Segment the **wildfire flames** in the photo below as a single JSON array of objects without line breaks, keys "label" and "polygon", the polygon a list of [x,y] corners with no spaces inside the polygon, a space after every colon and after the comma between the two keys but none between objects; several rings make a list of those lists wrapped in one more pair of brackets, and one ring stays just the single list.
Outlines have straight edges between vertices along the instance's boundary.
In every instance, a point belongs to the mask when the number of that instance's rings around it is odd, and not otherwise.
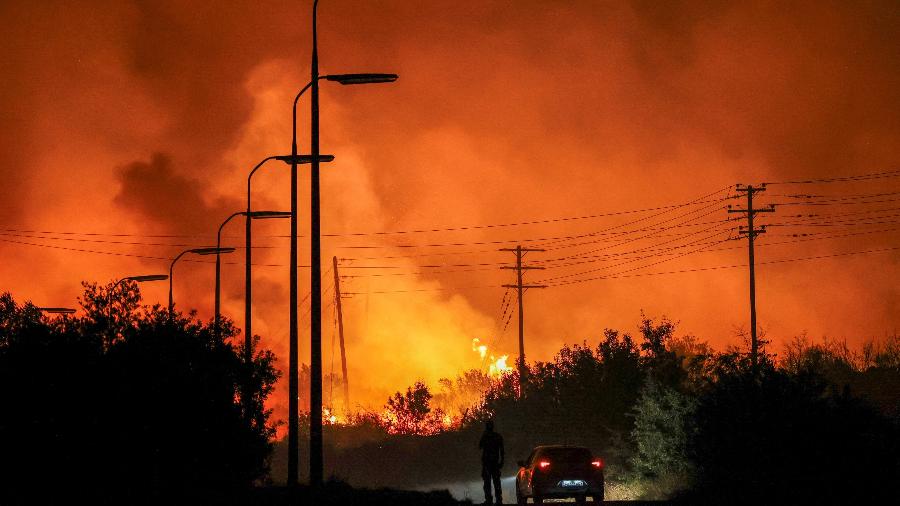
[{"label": "wildfire flames", "polygon": [[387,432],[394,435],[401,434],[434,435],[452,429],[457,423],[452,416],[438,409],[433,411],[420,420],[416,420],[402,419],[389,409],[384,409],[380,415],[380,422]]},{"label": "wildfire flames", "polygon": [[[390,434],[403,434],[432,435],[457,428],[462,421],[462,417],[456,417],[450,414],[452,407],[447,405],[440,405],[417,413],[413,410],[386,408],[380,412],[365,414],[352,414],[338,415],[332,407],[323,407],[322,412],[323,424],[328,425],[355,425],[368,416]],[[487,375],[492,381],[496,381],[515,370],[507,363],[510,355],[502,355],[498,357],[491,353],[488,345],[481,343],[480,339],[474,338],[472,342],[472,350],[477,353],[482,361],[482,372],[487,364]]]},{"label": "wildfire flames", "polygon": [[327,407],[323,407],[322,411],[323,417],[323,423],[331,425],[342,425],[346,423],[339,419],[332,409]]},{"label": "wildfire flames", "polygon": [[507,364],[508,355],[502,355],[497,359],[494,355],[488,353],[488,346],[481,343],[480,338],[474,338],[472,341],[472,347],[473,351],[478,352],[483,361],[489,356],[489,362],[488,373],[490,377],[497,378],[513,370],[513,368]]}]

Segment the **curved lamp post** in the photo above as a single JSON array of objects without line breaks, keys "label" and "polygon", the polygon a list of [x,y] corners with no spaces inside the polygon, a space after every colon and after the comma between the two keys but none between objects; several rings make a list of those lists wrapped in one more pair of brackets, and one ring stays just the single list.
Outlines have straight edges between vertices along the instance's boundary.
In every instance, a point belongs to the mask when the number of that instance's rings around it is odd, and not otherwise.
[{"label": "curved lamp post", "polygon": [[[220,317],[221,287],[221,266],[220,253],[222,252],[221,243],[221,236],[224,226],[232,219],[237,216],[244,216],[248,217],[248,224],[251,219],[260,219],[289,218],[291,213],[280,211],[257,211],[253,212],[243,211],[232,213],[221,225],[218,230],[217,235],[215,279],[215,310],[214,319],[216,336],[219,337],[219,333],[220,327],[219,323]],[[251,246],[248,242],[245,247],[248,252],[251,248]]]},{"label": "curved lamp post", "polygon": [[[252,255],[252,221],[248,219],[245,223],[245,319],[244,327],[245,341],[245,362],[249,365],[252,360],[252,315],[251,311],[252,305],[252,271],[251,267]],[[249,173],[247,179],[247,213],[251,213],[251,184],[253,175],[267,162],[274,159],[281,161],[288,165],[297,164],[309,164],[312,158],[308,155],[279,155],[268,157],[259,162]],[[327,162],[331,161],[334,157],[330,155],[321,155],[320,160]]]},{"label": "curved lamp post", "polygon": [[235,248],[226,248],[208,247],[206,248],[197,248],[185,250],[178,254],[171,262],[169,272],[169,296],[168,305],[169,319],[172,319],[174,307],[173,294],[173,276],[175,263],[183,256],[187,254],[195,254],[204,256],[222,253],[231,253],[235,251]]},{"label": "curved lamp post", "polygon": [[[328,75],[320,76],[318,71],[317,24],[317,10],[318,0],[314,0],[312,15],[312,39],[311,80],[295,97],[293,111],[292,154],[297,154],[296,129],[296,106],[300,97],[308,88],[312,88],[311,107],[311,291],[310,412],[310,483],[313,488],[319,488],[323,481],[322,404],[321,303],[320,210],[319,171],[319,112],[318,81],[324,79],[346,85],[394,82],[398,75],[381,73]],[[292,164],[291,183],[291,268],[290,291],[289,402],[288,471],[287,485],[294,486],[298,481],[298,442],[299,428],[298,405],[298,363],[297,256],[297,166]]]},{"label": "curved lamp post", "polygon": [[[252,326],[252,232],[251,219],[245,219],[245,307],[244,334],[245,340],[244,359],[247,366],[248,375],[250,373],[253,354],[252,349],[252,339],[253,335]],[[247,179],[247,214],[251,213],[251,185],[253,175],[267,162],[274,159],[281,161],[291,166],[310,163],[312,158],[308,155],[278,155],[268,157],[259,162],[249,173]],[[244,408],[249,418],[250,408],[250,398],[249,394],[251,377],[246,378],[244,396]],[[320,156],[321,161],[330,162],[334,157],[330,155]],[[292,216],[289,211],[288,216]]]},{"label": "curved lamp post", "polygon": [[162,274],[157,274],[153,275],[146,275],[130,276],[122,278],[115,282],[108,292],[107,297],[107,315],[110,334],[109,338],[111,341],[113,337],[112,310],[112,300],[115,289],[122,283],[126,281],[134,281],[139,283],[143,282],[162,281],[167,280],[170,276]]}]

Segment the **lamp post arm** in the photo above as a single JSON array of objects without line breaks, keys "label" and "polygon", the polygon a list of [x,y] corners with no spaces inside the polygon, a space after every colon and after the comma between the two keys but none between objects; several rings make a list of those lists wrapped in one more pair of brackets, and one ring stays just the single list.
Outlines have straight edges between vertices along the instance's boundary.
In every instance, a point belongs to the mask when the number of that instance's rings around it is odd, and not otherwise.
[{"label": "lamp post arm", "polygon": [[215,303],[214,328],[218,338],[219,331],[220,307],[221,297],[220,293],[221,285],[220,271],[221,261],[221,234],[225,225],[237,216],[246,215],[246,211],[240,211],[231,214],[227,219],[222,222],[217,232],[216,253],[215,278]]},{"label": "lamp post arm", "polygon": [[[244,211],[239,211],[230,215],[220,226],[217,233],[217,241],[216,248],[219,249],[221,248],[221,234],[224,227],[229,221],[237,216],[245,215],[247,213]],[[217,259],[219,255],[219,252],[217,252]]]},{"label": "lamp post arm", "polygon": [[277,157],[273,155],[266,158],[259,162],[250,172],[247,179],[247,212],[250,212],[250,197],[251,179],[258,169],[259,169],[266,163],[271,160]]},{"label": "lamp post arm", "polygon": [[[249,365],[252,361],[252,291],[252,277],[251,264],[252,260],[251,213],[251,183],[253,175],[267,162],[277,157],[269,156],[260,161],[249,173],[247,179],[247,202],[245,222],[245,294],[244,299],[245,309],[244,328],[245,346],[244,355],[245,363]],[[249,419],[251,408],[249,397],[251,379],[248,366],[248,373],[242,394],[245,415]]]},{"label": "lamp post arm", "polygon": [[[301,89],[295,97],[293,104],[292,129],[292,153],[295,157],[297,154],[296,146],[297,140],[297,105],[302,95],[313,85],[314,81],[310,81]],[[318,76],[317,80],[325,79],[328,76]]]},{"label": "lamp post arm", "polygon": [[174,266],[177,261],[183,256],[192,250],[186,250],[181,252],[174,258],[170,264],[169,275],[169,297],[168,306],[169,318],[171,321],[174,306],[173,297],[173,280]]}]

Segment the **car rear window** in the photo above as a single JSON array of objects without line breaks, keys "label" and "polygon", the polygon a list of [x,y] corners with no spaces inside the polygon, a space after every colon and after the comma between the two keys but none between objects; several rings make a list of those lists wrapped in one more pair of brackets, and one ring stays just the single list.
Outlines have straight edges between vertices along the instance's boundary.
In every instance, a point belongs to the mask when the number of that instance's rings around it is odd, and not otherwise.
[{"label": "car rear window", "polygon": [[590,451],[586,448],[550,448],[542,451],[542,456],[551,460],[570,462],[581,462],[590,461],[592,457]]}]

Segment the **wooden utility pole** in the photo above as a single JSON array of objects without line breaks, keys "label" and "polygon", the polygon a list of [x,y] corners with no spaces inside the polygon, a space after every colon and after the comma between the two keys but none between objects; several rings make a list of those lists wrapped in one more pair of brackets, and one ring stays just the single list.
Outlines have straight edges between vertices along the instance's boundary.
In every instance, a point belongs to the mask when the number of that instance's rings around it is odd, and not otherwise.
[{"label": "wooden utility pole", "polygon": [[762,212],[775,212],[774,206],[758,209],[753,209],[753,197],[754,193],[762,192],[766,190],[765,184],[757,187],[750,185],[745,186],[737,185],[736,191],[747,193],[747,209],[729,209],[727,213],[746,213],[748,224],[746,229],[741,225],[739,232],[748,236],[749,258],[750,307],[751,345],[751,362],[754,375],[758,366],[758,348],[756,314],[755,265],[754,252],[754,239],[759,234],[765,233],[765,226],[758,228],[754,228],[754,214]]},{"label": "wooden utility pole", "polygon": [[517,362],[518,370],[520,381],[520,385],[524,385],[527,379],[527,369],[525,365],[524,334],[523,297],[523,289],[534,288],[546,288],[546,285],[527,285],[523,284],[523,270],[541,270],[545,267],[525,266],[522,265],[522,260],[525,253],[530,252],[541,252],[546,250],[540,249],[526,248],[519,245],[515,248],[504,248],[499,250],[516,253],[516,265],[500,267],[503,269],[515,269],[517,272],[517,283],[514,285],[502,285],[506,288],[516,288],[518,297],[518,323],[519,345],[519,356]]},{"label": "wooden utility pole", "polygon": [[342,370],[344,401],[345,414],[349,415],[350,411],[349,388],[344,336],[344,330],[342,316],[342,312],[340,284],[340,279],[338,269],[338,259],[334,255],[333,260],[334,284],[335,307],[336,307],[338,323],[341,361]]}]

